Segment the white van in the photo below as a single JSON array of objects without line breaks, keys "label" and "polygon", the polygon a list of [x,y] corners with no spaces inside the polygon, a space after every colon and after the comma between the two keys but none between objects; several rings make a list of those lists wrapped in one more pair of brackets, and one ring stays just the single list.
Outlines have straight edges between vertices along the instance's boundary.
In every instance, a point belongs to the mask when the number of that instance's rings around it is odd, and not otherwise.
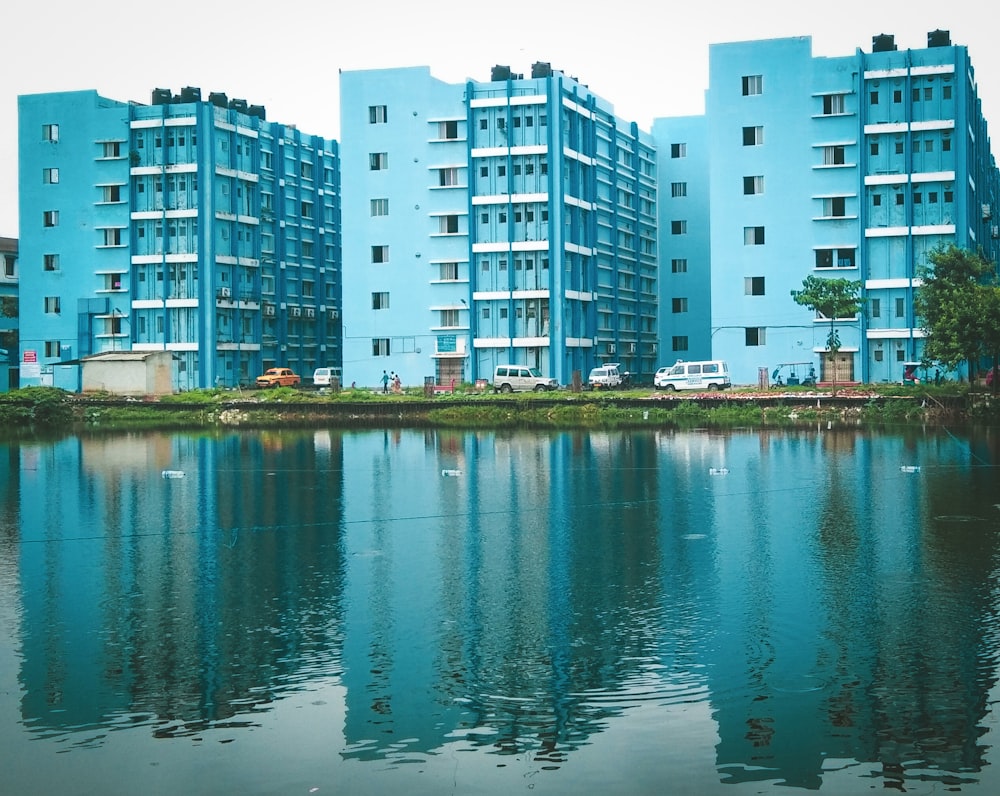
[{"label": "white van", "polygon": [[558,382],[552,378],[544,377],[538,369],[525,366],[502,365],[495,368],[492,384],[494,391],[508,393],[518,391],[539,391],[554,390],[558,388]]},{"label": "white van", "polygon": [[730,388],[731,384],[727,362],[720,360],[679,362],[674,365],[660,368],[654,375],[654,386],[658,389],[664,389],[668,391],[679,390],[714,390]]},{"label": "white van", "polygon": [[588,384],[591,389],[613,389],[622,386],[622,377],[617,363],[611,363],[593,368],[588,375]]},{"label": "white van", "polygon": [[332,386],[342,386],[342,379],[341,368],[333,367],[319,367],[314,370],[312,380],[313,386],[317,388],[328,388]]}]

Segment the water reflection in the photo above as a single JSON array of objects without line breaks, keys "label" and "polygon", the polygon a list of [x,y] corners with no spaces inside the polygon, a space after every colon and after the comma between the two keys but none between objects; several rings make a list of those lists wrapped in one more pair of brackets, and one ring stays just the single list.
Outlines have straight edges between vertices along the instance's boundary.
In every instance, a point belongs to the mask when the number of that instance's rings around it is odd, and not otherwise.
[{"label": "water reflection", "polygon": [[983,740],[997,668],[997,450],[994,436],[922,431],[890,436],[823,430],[803,432],[485,433],[426,431],[345,432],[97,437],[5,446],[0,504],[0,587],[15,603],[11,643],[17,650],[21,720],[0,725],[0,740],[25,736],[79,749],[100,747],[112,731],[142,732],[152,739],[199,738],[209,730],[266,731],[266,715],[289,696],[333,681],[343,688],[340,760],[424,769],[444,747],[507,761],[530,759],[535,769],[572,778],[573,759],[620,724],[687,711],[691,733],[715,738],[704,761],[670,759],[675,740],[653,734],[626,751],[608,748],[606,761],[663,781],[683,763],[693,789],[709,783],[777,783],[813,789],[842,771],[866,787],[975,783],[992,750]]}]

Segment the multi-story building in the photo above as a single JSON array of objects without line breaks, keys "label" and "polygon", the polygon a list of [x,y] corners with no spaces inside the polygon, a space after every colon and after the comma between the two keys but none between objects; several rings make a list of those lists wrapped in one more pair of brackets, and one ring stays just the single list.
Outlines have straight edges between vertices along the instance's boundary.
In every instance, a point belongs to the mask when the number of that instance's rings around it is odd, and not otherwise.
[{"label": "multi-story building", "polygon": [[[1000,185],[967,49],[951,43],[948,31],[933,31],[925,48],[900,50],[891,35],[875,36],[872,51],[834,58],[812,57],[810,37],[712,45],[704,127],[692,127],[692,119],[658,119],[652,126],[661,161],[661,196],[669,185],[683,184],[684,195],[662,199],[661,226],[672,230],[681,220],[691,241],[663,232],[663,263],[687,260],[683,269],[664,273],[664,303],[671,302],[676,312],[664,314],[662,340],[674,342],[672,354],[685,359],[684,349],[728,359],[735,383],[752,383],[781,363],[807,363],[825,380],[879,382],[900,380],[905,362],[921,359],[923,331],[912,309],[919,269],[936,246],[950,243],[975,250],[996,261],[1000,235],[995,217]],[[865,305],[857,317],[835,320],[841,347],[834,362],[827,347],[831,322],[794,303],[790,294],[809,274],[859,280]],[[710,322],[701,311],[705,286],[710,288]],[[691,167],[683,164],[685,154],[698,158]]]},{"label": "multi-story building", "polygon": [[80,358],[112,350],[172,351],[176,390],[246,384],[269,365],[287,365],[307,375],[319,364],[340,364],[340,232],[339,153],[335,141],[301,133],[293,126],[267,121],[264,108],[214,92],[203,102],[200,89],[188,87],[175,96],[167,89],[155,89],[150,105],[110,100],[90,90],[19,97],[19,182],[21,261],[21,361],[38,363],[34,369],[22,369],[21,386],[47,383],[73,390],[80,388]]},{"label": "multi-story building", "polygon": [[0,236],[0,393],[16,387],[18,383],[17,360],[19,324],[18,265],[18,240]]},{"label": "multi-story building", "polygon": [[465,381],[491,378],[496,364],[528,364],[566,384],[600,362],[615,361],[633,373],[651,375],[657,364],[656,159],[649,134],[615,116],[612,107],[573,77],[536,62],[527,78],[502,66],[493,67],[490,81],[449,84],[432,77],[427,67],[344,72],[341,78],[345,245],[345,380],[374,384],[385,369],[397,372],[405,383]]}]

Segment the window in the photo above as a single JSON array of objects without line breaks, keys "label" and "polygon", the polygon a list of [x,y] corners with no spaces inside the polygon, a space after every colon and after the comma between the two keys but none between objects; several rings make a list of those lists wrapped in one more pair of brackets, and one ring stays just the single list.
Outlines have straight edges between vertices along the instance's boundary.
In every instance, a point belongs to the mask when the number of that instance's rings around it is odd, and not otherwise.
[{"label": "window", "polygon": [[444,187],[459,186],[459,170],[456,166],[438,169],[439,177],[439,186]]},{"label": "window", "polygon": [[748,227],[744,227],[744,245],[763,245],[765,238],[763,226],[752,226]]},{"label": "window", "polygon": [[905,195],[901,192],[897,192],[895,195],[895,204],[898,206],[903,206],[905,203]]},{"label": "window", "polygon": [[44,356],[47,358],[55,358],[60,356],[61,346],[60,341],[47,340],[44,344]]},{"label": "window", "polygon": [[43,212],[43,227],[54,227],[58,225],[59,217],[59,212],[55,210],[51,210]]},{"label": "window", "polygon": [[313,164],[308,162],[301,162],[300,165],[300,177],[305,180],[312,180],[313,176]]},{"label": "window", "polygon": [[671,223],[671,235],[682,235],[687,233],[687,224],[686,220],[673,220]]},{"label": "window", "polygon": [[308,220],[313,218],[313,203],[306,201],[300,202],[301,217]]},{"label": "window", "polygon": [[947,137],[942,139],[942,151],[947,152],[951,151],[951,139]]},{"label": "window", "polygon": [[895,154],[900,155],[904,154],[904,145],[903,141],[896,141],[894,148]]},{"label": "window", "polygon": [[488,165],[481,165],[480,168],[480,176],[483,178],[487,178],[489,175],[489,169]]},{"label": "window", "polygon": [[952,97],[952,88],[949,84],[942,87],[942,98],[945,100],[950,100]]},{"label": "window", "polygon": [[877,207],[881,206],[881,202],[882,198],[881,194],[876,193],[872,195],[872,203],[873,207]]},{"label": "window", "polygon": [[675,143],[671,144],[670,155],[672,159],[685,158],[686,156],[686,143]]},{"label": "window", "polygon": [[44,312],[50,314],[60,314],[60,298],[57,296],[49,296],[44,298]]},{"label": "window", "polygon": [[448,309],[444,310],[440,310],[440,327],[459,327],[459,315],[460,311],[456,309]]},{"label": "window", "polygon": [[449,215],[439,217],[439,234],[459,234],[459,220],[458,215]]},{"label": "window", "polygon": [[389,245],[377,245],[371,247],[371,251],[372,263],[385,263],[389,261]]},{"label": "window", "polygon": [[870,92],[870,105],[874,106],[879,104],[879,93],[876,89]]},{"label": "window", "polygon": [[59,254],[45,254],[43,257],[43,271],[59,271]]},{"label": "window", "polygon": [[43,141],[55,143],[59,141],[59,128],[58,124],[46,124],[42,126],[42,137]]},{"label": "window", "polygon": [[898,89],[893,91],[893,103],[898,104],[902,102],[902,91]]},{"label": "window", "polygon": [[115,141],[110,141],[108,142],[103,142],[102,147],[102,157],[108,159],[118,158],[121,157],[121,142]]},{"label": "window", "polygon": [[870,156],[878,156],[879,152],[879,143],[876,141],[872,141],[870,144]]},{"label": "window", "polygon": [[499,316],[502,320],[508,318],[508,307],[501,307],[499,311]]},{"label": "window", "polygon": [[758,146],[763,144],[763,126],[747,126],[742,128],[742,132],[743,146]]},{"label": "window", "polygon": [[895,299],[894,303],[894,307],[895,311],[894,313],[896,318],[903,318],[905,314],[905,299],[900,297]]},{"label": "window", "polygon": [[880,349],[876,349],[874,352],[874,360],[877,362],[882,362],[884,357],[884,352]]},{"label": "window", "polygon": [[828,197],[823,199],[823,216],[828,218],[833,217],[844,217],[846,213],[846,197]]},{"label": "window", "polygon": [[744,195],[754,195],[763,193],[763,176],[745,176],[743,179],[743,191]]},{"label": "window", "polygon": [[118,246],[122,245],[122,229],[118,228],[106,228],[100,231],[103,232],[103,246]]},{"label": "window", "polygon": [[376,357],[381,356],[390,356],[390,338],[372,338],[372,355]]},{"label": "window", "polygon": [[870,313],[872,318],[879,318],[881,315],[881,300],[877,298],[873,298],[869,300]]},{"label": "window", "polygon": [[389,198],[377,198],[370,200],[370,214],[372,217],[387,216],[389,211]]},{"label": "window", "polygon": [[685,297],[674,297],[671,301],[672,313],[676,314],[688,312],[688,299]]},{"label": "window", "polygon": [[458,279],[458,263],[456,262],[439,263],[439,279],[442,281],[454,281]]},{"label": "window", "polygon": [[439,123],[439,128],[438,135],[440,139],[451,140],[458,139],[458,120],[447,120]]},{"label": "window", "polygon": [[490,317],[490,307],[485,305],[482,309],[481,316],[483,320],[488,320]]},{"label": "window", "polygon": [[43,171],[43,184],[57,184],[59,181],[59,168],[45,168]]},{"label": "window", "polygon": [[15,275],[15,259],[13,255],[4,254],[2,257],[3,267],[3,275],[7,278],[13,278]]},{"label": "window", "polygon": [[687,259],[672,259],[671,264],[672,273],[686,273],[688,269],[688,264]]},{"label": "window", "polygon": [[119,203],[122,201],[121,194],[121,186],[117,185],[102,186],[102,203]]},{"label": "window", "polygon": [[372,309],[374,310],[389,309],[389,292],[374,292],[371,294],[372,300]]},{"label": "window", "polygon": [[765,345],[766,339],[766,327],[749,327],[745,329],[745,342],[746,346],[761,346]]},{"label": "window", "polygon": [[383,152],[381,153],[370,153],[369,157],[370,159],[370,170],[386,170],[388,167],[388,153]]},{"label": "window", "polygon": [[387,122],[387,105],[374,105],[369,107],[369,124],[383,124]]},{"label": "window", "polygon": [[497,165],[497,177],[506,177],[506,165]]},{"label": "window", "polygon": [[752,96],[762,94],[762,75],[750,75],[742,77],[742,96]]},{"label": "window", "polygon": [[687,186],[686,182],[673,182],[671,185],[671,197],[683,197],[687,196]]},{"label": "window", "polygon": [[842,145],[823,146],[823,165],[829,166],[832,165],[843,165],[845,162],[845,147]]},{"label": "window", "polygon": [[823,95],[823,115],[837,115],[845,113],[845,96],[842,94]]},{"label": "window", "polygon": [[672,351],[688,351],[688,336],[672,336]]},{"label": "window", "polygon": [[761,276],[755,277],[745,277],[745,295],[758,296],[765,295],[765,277]]}]

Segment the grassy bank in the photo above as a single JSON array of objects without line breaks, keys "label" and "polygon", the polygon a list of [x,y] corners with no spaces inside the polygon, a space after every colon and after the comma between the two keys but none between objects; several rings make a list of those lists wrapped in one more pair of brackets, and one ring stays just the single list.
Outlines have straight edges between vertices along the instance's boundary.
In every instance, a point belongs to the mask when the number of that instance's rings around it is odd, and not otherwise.
[{"label": "grassy bank", "polygon": [[720,393],[669,395],[646,389],[607,393],[554,393],[499,395],[471,389],[427,398],[421,389],[386,395],[368,390],[345,390],[334,394],[286,388],[264,391],[213,390],[195,391],[149,400],[100,395],[81,396],[50,388],[31,388],[0,394],[0,427],[11,433],[74,433],[84,431],[172,430],[241,427],[275,428],[329,426],[351,427],[426,426],[461,428],[628,428],[658,426],[693,427],[790,427],[817,424],[882,426],[905,424],[1000,423],[1000,401],[990,395],[964,390],[958,385],[919,389],[890,385],[880,388],[805,389],[776,391],[733,390]]}]

